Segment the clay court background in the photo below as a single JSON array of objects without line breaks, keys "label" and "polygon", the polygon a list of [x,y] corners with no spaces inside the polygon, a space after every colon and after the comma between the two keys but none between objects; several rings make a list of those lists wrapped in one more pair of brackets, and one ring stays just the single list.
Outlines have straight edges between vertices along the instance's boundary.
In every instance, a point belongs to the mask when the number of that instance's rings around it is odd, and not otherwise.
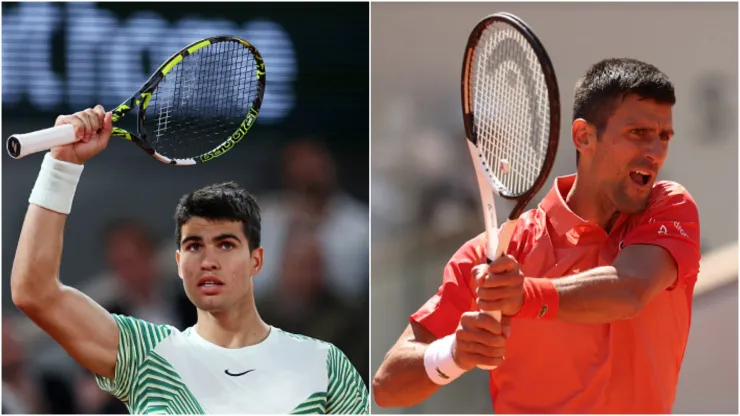
[{"label": "clay court background", "polygon": [[[738,54],[737,3],[602,3],[378,4],[372,4],[372,94],[371,149],[372,274],[371,371],[374,375],[384,355],[408,323],[408,318],[439,286],[443,266],[461,243],[483,230],[474,173],[464,141],[461,119],[459,83],[463,51],[470,30],[483,16],[504,10],[515,14],[530,24],[543,42],[553,62],[560,85],[562,107],[561,142],[556,165],[542,193],[551,188],[554,177],[574,172],[576,155],[569,140],[573,86],[590,64],[607,57],[631,57],[648,61],[667,73],[676,86],[678,101],[673,111],[676,134],[660,177],[684,184],[698,203],[701,217],[703,262],[696,292],[692,327],[674,409],[675,413],[738,413],[738,292],[737,279],[738,195],[737,72]],[[491,409],[486,373],[476,370],[444,388],[424,404],[408,409],[371,408],[374,413],[489,413]],[[509,205],[499,206],[499,219],[508,214]]]}]

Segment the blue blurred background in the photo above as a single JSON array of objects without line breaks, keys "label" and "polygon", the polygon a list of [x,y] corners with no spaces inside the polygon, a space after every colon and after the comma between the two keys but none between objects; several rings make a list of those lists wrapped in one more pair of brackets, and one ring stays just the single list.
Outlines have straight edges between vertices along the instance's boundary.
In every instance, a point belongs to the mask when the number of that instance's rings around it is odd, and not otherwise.
[{"label": "blue blurred background", "polygon": [[[255,194],[263,212],[264,270],[255,280],[258,310],[267,322],[287,330],[333,342],[346,353],[367,382],[368,376],[368,286],[369,246],[368,214],[369,4],[229,3],[4,3],[2,7],[2,137],[52,126],[58,114],[69,114],[100,103],[110,110],[133,93],[162,61],[182,47],[206,36],[230,34],[248,38],[263,54],[267,71],[267,87],[259,119],[244,141],[219,159],[193,168],[175,168],[155,161],[131,143],[113,138],[107,150],[86,164],[66,228],[61,280],[84,291],[107,309],[183,329],[195,323],[195,310],[185,296],[175,268],[173,211],[181,195],[204,185],[233,180]],[[98,390],[89,374],[15,308],[10,297],[9,276],[28,199],[42,159],[40,153],[14,162],[2,151],[2,392],[4,413],[126,413],[125,409],[110,396]]]}]

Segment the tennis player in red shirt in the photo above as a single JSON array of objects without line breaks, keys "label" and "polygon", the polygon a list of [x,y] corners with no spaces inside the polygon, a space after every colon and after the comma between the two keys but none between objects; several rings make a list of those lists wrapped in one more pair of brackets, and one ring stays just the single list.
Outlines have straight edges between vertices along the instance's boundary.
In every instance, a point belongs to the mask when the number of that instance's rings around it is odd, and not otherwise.
[{"label": "tennis player in red shirt", "polygon": [[[700,260],[699,214],[695,201],[679,183],[655,180],[665,160],[673,132],[672,107],[675,102],[674,88],[668,78],[654,66],[631,59],[608,59],[593,65],[576,85],[571,136],[577,152],[577,174],[558,178],[538,207],[525,213],[519,220],[507,255],[486,266],[484,233],[465,243],[447,264],[439,291],[411,316],[410,324],[388,353],[372,382],[376,403],[383,407],[412,406],[426,399],[441,387],[479,365],[498,366],[488,373],[494,413],[671,413],[690,326],[692,297]],[[504,317],[500,323],[479,310],[501,310]]]}]

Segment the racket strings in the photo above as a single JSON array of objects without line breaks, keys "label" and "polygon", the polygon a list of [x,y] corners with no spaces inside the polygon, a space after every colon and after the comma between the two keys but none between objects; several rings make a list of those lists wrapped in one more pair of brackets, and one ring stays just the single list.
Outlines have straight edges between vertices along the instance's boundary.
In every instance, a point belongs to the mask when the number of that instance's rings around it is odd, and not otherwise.
[{"label": "racket strings", "polygon": [[494,23],[486,28],[480,37],[473,62],[471,87],[475,128],[477,133],[478,147],[488,170],[489,178],[502,194],[509,196],[520,196],[533,186],[543,166],[549,139],[549,105],[547,84],[536,54],[526,39],[516,29],[501,23]]},{"label": "racket strings", "polygon": [[194,158],[209,152],[223,143],[240,128],[259,93],[259,83],[257,79],[257,63],[250,50],[237,42],[216,42],[187,56],[167,74],[153,94],[148,107],[144,124],[150,144],[159,153],[168,157],[178,159]]}]

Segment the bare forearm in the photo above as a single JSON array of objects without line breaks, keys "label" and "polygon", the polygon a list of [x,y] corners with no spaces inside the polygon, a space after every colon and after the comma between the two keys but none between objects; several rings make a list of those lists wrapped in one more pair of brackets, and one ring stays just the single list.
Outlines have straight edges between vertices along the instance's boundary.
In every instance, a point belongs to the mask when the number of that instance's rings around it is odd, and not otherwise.
[{"label": "bare forearm", "polygon": [[32,302],[34,297],[40,300],[50,291],[59,288],[58,276],[61,263],[63,232],[67,215],[62,214],[31,204],[28,209],[19,240],[11,276],[11,288],[14,301],[21,307],[23,303]]},{"label": "bare forearm", "polygon": [[406,407],[418,404],[430,397],[438,390],[439,386],[431,381],[427,375],[424,365],[424,353],[427,345],[416,342],[406,342],[397,345],[390,351],[373,379],[373,395],[377,404],[382,407]]},{"label": "bare forearm", "polygon": [[559,304],[557,319],[575,323],[606,323],[633,317],[640,311],[640,298],[636,293],[632,279],[618,276],[616,268],[609,266],[605,266],[592,269],[582,273],[552,280],[559,296]]}]

